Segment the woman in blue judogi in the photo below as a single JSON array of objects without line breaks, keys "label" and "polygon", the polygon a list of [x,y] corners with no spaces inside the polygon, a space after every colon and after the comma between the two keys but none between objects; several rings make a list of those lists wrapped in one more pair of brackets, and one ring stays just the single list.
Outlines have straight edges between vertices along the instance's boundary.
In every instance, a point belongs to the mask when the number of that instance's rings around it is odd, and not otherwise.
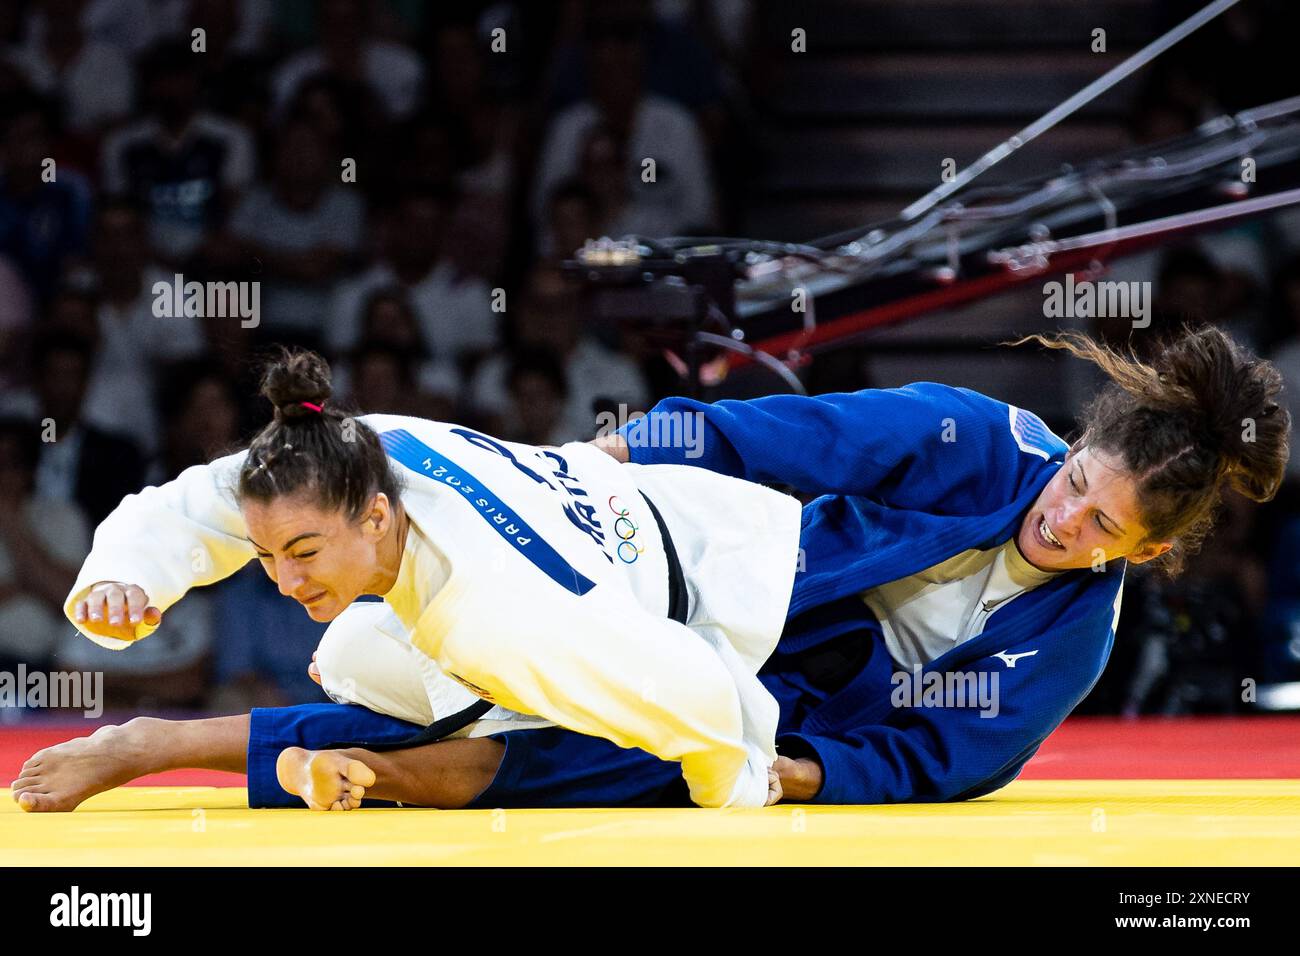
[{"label": "woman in blue judogi", "polygon": [[[1080,336],[1032,337],[1096,363],[1111,380],[1083,412],[1081,437],[1068,446],[1031,413],[968,389],[930,383],[811,397],[781,396],[706,404],[674,397],[603,444],[624,462],[690,465],[757,482],[786,485],[817,498],[804,508],[799,564],[785,632],[758,676],[780,705],[777,769],[785,799],[838,804],[963,800],[992,792],[1008,783],[1100,678],[1114,640],[1126,565],[1158,559],[1174,574],[1211,527],[1219,496],[1228,487],[1260,502],[1276,494],[1288,455],[1289,414],[1278,403],[1280,379],[1274,367],[1249,355],[1218,330],[1185,331],[1148,364],[1119,355]],[[369,797],[440,807],[667,805],[688,803],[677,765],[558,727],[520,729],[389,751],[382,744],[406,740],[419,727],[362,708],[322,704],[252,712],[246,730],[229,730],[228,750],[246,742],[250,806],[302,806],[277,780],[276,761],[287,751],[310,761],[315,750],[342,741],[368,740],[374,748],[337,751],[329,759],[364,763]],[[702,426],[701,442],[660,441],[683,432],[686,416]]]}]

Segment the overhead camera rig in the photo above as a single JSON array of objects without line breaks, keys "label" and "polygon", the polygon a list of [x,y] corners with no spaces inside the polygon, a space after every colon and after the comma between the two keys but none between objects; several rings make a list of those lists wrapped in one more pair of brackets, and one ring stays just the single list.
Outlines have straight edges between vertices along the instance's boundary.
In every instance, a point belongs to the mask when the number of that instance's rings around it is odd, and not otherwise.
[{"label": "overhead camera rig", "polygon": [[965,190],[959,199],[950,198],[976,178],[1239,0],[1216,0],[889,220],[808,243],[696,237],[602,239],[588,242],[565,267],[590,286],[595,318],[630,325],[675,357],[692,396],[728,368],[756,361],[776,372],[794,391],[804,391],[795,371],[815,351],[843,344],[875,327],[988,296],[1049,271],[1098,270],[1107,259],[1167,241],[1171,235],[1207,228],[1300,203],[1300,96],[1214,119],[1181,138],[1116,154],[1009,185]]},{"label": "overhead camera rig", "polygon": [[754,257],[764,255],[746,247],[773,247],[779,244],[737,240],[655,240],[638,237],[615,240],[604,238],[588,242],[564,268],[589,285],[591,314],[599,322],[610,322],[633,328],[642,339],[665,350],[686,381],[685,394],[698,398],[706,382],[705,361],[723,351],[738,354],[770,368],[797,392],[804,387],[785,361],[749,346],[737,316],[737,288],[746,281]]}]

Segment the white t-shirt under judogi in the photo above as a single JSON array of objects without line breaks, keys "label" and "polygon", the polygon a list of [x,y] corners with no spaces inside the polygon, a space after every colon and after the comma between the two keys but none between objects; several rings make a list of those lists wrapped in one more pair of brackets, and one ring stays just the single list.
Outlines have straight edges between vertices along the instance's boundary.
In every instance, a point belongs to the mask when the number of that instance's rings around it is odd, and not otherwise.
[{"label": "white t-shirt under judogi", "polygon": [[1013,537],[998,547],[982,550],[969,549],[918,573],[877,586],[863,593],[864,600],[879,620],[891,657],[900,667],[913,672],[982,633],[990,615],[1016,597],[1061,573],[1040,570],[1022,556]]}]

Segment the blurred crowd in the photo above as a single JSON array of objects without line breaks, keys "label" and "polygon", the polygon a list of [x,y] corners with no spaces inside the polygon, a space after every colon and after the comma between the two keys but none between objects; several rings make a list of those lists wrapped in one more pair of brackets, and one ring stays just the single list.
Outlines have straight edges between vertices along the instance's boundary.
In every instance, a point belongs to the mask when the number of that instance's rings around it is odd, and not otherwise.
[{"label": "blurred crowd", "polygon": [[[556,3],[392,0],[12,0],[0,5],[0,669],[49,666],[105,671],[109,707],[234,709],[320,699],[304,668],[322,632],[254,566],[170,609],[165,627],[125,655],[106,651],[72,633],[60,611],[96,524],[127,494],[238,447],[271,413],[257,396],[256,359],[274,343],[313,346],[332,360],[336,399],[357,408],[461,421],[510,439],[548,445],[593,436],[601,410],[639,411],[680,385],[658,352],[617,329],[592,323],[561,263],[590,236],[728,234],[743,194],[740,157],[749,138],[749,0],[562,0]],[[1241,710],[1240,673],[1281,681],[1300,674],[1300,462],[1278,503],[1260,510],[1229,500],[1230,519],[1177,583],[1135,574],[1112,667],[1087,706],[1114,713]],[[1118,264],[1111,277],[1155,282],[1158,320],[1219,322],[1280,365],[1293,401],[1300,388],[1300,214],[1286,214]],[[1259,98],[1230,81],[1253,57],[1247,41],[1214,82],[1180,58],[1150,78],[1130,124],[1137,143],[1179,134],[1222,109],[1252,105]],[[159,288],[176,282],[257,283],[256,324],[232,315],[158,315]],[[851,389],[870,384],[850,376],[818,387]],[[1097,327],[1098,335],[1127,340],[1126,329]]]}]

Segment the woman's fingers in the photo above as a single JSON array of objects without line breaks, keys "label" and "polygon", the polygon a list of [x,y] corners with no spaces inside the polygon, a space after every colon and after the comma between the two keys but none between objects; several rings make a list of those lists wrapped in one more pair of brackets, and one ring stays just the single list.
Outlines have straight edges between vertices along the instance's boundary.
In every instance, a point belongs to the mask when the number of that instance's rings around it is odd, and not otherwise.
[{"label": "woman's fingers", "polygon": [[88,617],[91,622],[102,622],[112,625],[121,624],[120,619],[114,622],[113,617],[121,615],[124,602],[124,594],[121,584],[102,584],[96,586],[88,596]]},{"label": "woman's fingers", "polygon": [[158,608],[150,606],[148,597],[142,588],[135,585],[129,585],[126,590],[127,605],[130,623],[135,624],[143,623],[151,625],[159,623],[161,618],[161,612]]},{"label": "woman's fingers", "polygon": [[145,610],[148,605],[148,599],[142,588],[131,584],[125,590],[125,599],[130,623],[142,623]]},{"label": "woman's fingers", "polygon": [[95,585],[84,600],[78,602],[74,609],[75,620],[86,625],[87,629],[98,635],[115,637],[126,640],[134,640],[136,626],[141,623],[155,625],[161,622],[161,610],[148,604],[148,597],[141,587],[120,582],[102,582]]},{"label": "woman's fingers", "polygon": [[130,611],[128,600],[128,588],[120,585],[110,588],[106,593],[105,599],[106,611],[106,618],[109,624],[115,627],[119,627],[127,624]]},{"label": "woman's fingers", "polygon": [[768,797],[765,806],[772,806],[779,802],[783,797],[783,790],[779,773],[773,767],[768,770],[769,778]]}]

